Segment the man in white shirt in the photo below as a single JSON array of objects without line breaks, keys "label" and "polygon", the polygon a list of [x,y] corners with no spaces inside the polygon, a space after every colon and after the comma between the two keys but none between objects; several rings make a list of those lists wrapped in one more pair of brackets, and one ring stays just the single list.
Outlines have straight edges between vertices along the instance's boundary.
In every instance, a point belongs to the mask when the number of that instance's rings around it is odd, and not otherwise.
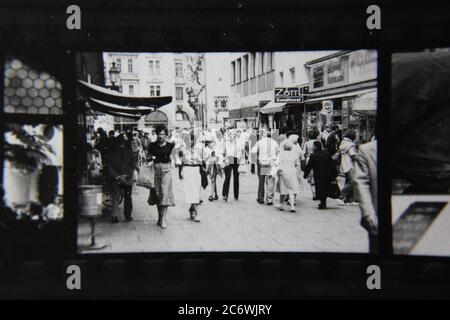
[{"label": "man in white shirt", "polygon": [[229,140],[225,142],[224,152],[224,156],[227,164],[224,169],[225,174],[225,178],[222,191],[222,194],[224,201],[228,201],[228,196],[231,177],[231,173],[233,173],[233,187],[234,197],[237,201],[239,197],[239,167],[242,157],[243,151],[243,147],[240,142],[237,138],[235,132],[229,132]]},{"label": "man in white shirt", "polygon": [[256,154],[257,162],[257,169],[259,181],[257,202],[264,204],[264,198],[266,198],[267,205],[273,205],[274,187],[275,177],[270,176],[270,172],[272,165],[274,165],[277,159],[279,149],[278,144],[274,139],[272,139],[270,131],[261,130],[260,140],[253,146],[251,152]]}]

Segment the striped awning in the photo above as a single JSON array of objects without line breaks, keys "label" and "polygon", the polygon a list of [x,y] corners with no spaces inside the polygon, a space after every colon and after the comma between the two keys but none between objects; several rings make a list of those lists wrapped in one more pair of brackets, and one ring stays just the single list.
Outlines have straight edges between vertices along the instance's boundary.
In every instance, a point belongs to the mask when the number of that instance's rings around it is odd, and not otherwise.
[{"label": "striped awning", "polygon": [[143,97],[126,95],[109,89],[79,80],[78,81],[78,87],[80,92],[86,99],[88,108],[115,116],[127,117],[137,119],[152,112],[161,107],[172,102],[172,96],[156,97]]}]

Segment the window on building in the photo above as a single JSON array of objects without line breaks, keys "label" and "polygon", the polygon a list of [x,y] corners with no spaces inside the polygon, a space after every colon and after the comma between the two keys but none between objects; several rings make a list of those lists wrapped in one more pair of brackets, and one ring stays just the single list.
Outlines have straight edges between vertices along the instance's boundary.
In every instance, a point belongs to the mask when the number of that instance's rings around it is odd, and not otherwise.
[{"label": "window on building", "polygon": [[256,75],[256,53],[251,53],[251,64],[250,73],[250,77],[255,77]]},{"label": "window on building", "polygon": [[153,60],[149,60],[149,71],[150,75],[154,75],[155,73],[154,66],[154,62]]},{"label": "window on building", "polygon": [[232,83],[233,85],[236,84],[236,64],[234,60],[233,62],[231,62],[232,78]]},{"label": "window on building", "polygon": [[133,63],[132,59],[128,59],[128,73],[133,73]]},{"label": "window on building", "polygon": [[243,61],[243,81],[247,81],[248,79],[248,68],[249,56],[247,55],[245,55]]},{"label": "window on building", "polygon": [[149,60],[149,71],[150,75],[160,75],[160,61],[158,60]]},{"label": "window on building", "polygon": [[183,77],[183,67],[181,62],[176,62],[175,65],[175,76],[178,77]]},{"label": "window on building", "polygon": [[176,100],[183,100],[183,87],[177,87],[175,88],[176,90]]},{"label": "window on building", "polygon": [[154,97],[155,95],[155,86],[151,85],[153,86],[150,86],[150,91],[149,89],[150,95],[150,97]]},{"label": "window on building", "polygon": [[314,67],[312,72],[313,80],[313,88],[318,88],[323,87],[324,83],[324,67],[322,64],[321,66]]},{"label": "window on building", "polygon": [[155,92],[156,96],[161,96],[161,86],[157,85],[155,89]]},{"label": "window on building", "polygon": [[260,56],[259,71],[259,75],[262,75],[264,72],[265,71],[264,64],[265,59],[264,58],[265,53],[263,52],[262,52],[258,55]]},{"label": "window on building", "polygon": [[236,68],[237,74],[236,79],[238,84],[239,83],[241,82],[241,70],[242,72],[241,63],[241,59],[238,59],[237,62],[237,66]]},{"label": "window on building", "polygon": [[284,84],[284,73],[283,72],[279,72],[280,81],[280,85],[283,86]]},{"label": "window on building", "polygon": [[289,69],[291,78],[291,83],[293,83],[294,85],[295,81],[295,67],[293,67]]},{"label": "window on building", "polygon": [[222,108],[226,109],[227,107],[227,100],[223,99],[222,101],[221,99],[221,108]]},{"label": "window on building", "polygon": [[274,53],[271,52],[267,53],[267,71],[272,71],[274,69],[273,66],[273,54]]},{"label": "window on building", "polygon": [[129,95],[134,95],[134,85],[129,85],[129,89],[128,87],[129,91]]},{"label": "window on building", "polygon": [[121,59],[119,58],[117,58],[115,62],[116,62],[116,65],[119,71],[121,72]]}]

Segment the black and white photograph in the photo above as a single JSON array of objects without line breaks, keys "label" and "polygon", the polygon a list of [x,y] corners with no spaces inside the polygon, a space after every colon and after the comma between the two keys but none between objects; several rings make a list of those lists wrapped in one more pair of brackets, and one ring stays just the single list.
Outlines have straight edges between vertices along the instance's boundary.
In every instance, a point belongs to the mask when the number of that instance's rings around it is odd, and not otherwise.
[{"label": "black and white photograph", "polygon": [[77,107],[80,111],[79,122],[79,201],[78,248],[81,253],[196,252],[336,252],[376,253],[377,249],[376,142],[375,131],[377,108],[377,50],[349,50],[274,52],[159,53],[149,52],[83,52],[77,54]]},{"label": "black and white photograph", "polygon": [[391,163],[392,181],[392,204],[393,246],[395,254],[427,255],[436,256],[450,256],[450,250],[448,230],[450,223],[450,145],[448,138],[450,134],[450,48],[437,48],[414,52],[395,53],[392,57],[391,102],[391,115],[392,159]]},{"label": "black and white photograph", "polygon": [[62,220],[64,215],[63,204],[63,131],[61,125],[43,124],[29,124],[25,125],[14,123],[6,123],[4,133],[4,149],[2,205],[5,209],[5,214],[16,220],[24,220],[40,222]]}]

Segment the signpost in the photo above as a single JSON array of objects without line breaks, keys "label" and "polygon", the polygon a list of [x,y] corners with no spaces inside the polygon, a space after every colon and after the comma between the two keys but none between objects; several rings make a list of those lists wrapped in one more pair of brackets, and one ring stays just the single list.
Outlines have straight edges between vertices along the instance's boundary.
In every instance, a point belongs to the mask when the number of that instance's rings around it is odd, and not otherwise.
[{"label": "signpost", "polygon": [[275,88],[275,97],[274,102],[277,103],[300,103],[304,102],[305,98],[309,92],[309,88],[307,84],[306,86],[294,87],[283,87]]}]

